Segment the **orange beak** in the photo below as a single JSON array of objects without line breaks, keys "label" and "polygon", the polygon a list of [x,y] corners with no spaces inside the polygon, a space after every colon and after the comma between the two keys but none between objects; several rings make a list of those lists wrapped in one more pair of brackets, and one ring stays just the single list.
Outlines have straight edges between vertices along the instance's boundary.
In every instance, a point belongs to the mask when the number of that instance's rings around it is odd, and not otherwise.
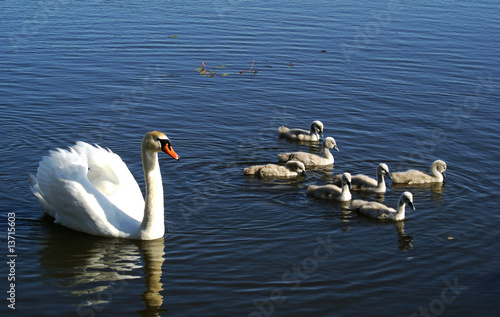
[{"label": "orange beak", "polygon": [[176,153],[173,149],[170,143],[168,141],[167,143],[163,145],[162,150],[166,153],[168,154],[173,158],[177,160],[181,159],[180,158],[180,156],[176,154]]}]

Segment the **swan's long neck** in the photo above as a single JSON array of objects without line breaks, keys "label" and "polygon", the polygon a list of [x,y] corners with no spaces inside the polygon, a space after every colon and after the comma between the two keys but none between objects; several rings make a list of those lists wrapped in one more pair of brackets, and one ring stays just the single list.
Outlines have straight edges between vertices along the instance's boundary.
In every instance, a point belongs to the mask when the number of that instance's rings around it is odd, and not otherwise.
[{"label": "swan's long neck", "polygon": [[394,220],[403,220],[405,217],[405,205],[406,205],[401,199],[398,203],[397,210],[394,216]]},{"label": "swan's long neck", "polygon": [[323,146],[323,154],[324,158],[328,159],[329,160],[333,159],[333,156],[330,151],[328,147],[324,145]]},{"label": "swan's long neck", "polygon": [[319,135],[318,132],[316,132],[315,128],[312,124],[310,127],[310,132],[309,132],[311,137],[317,137],[315,138],[319,139]]},{"label": "swan's long neck", "polygon": [[350,190],[349,191],[349,186],[348,184],[343,182],[342,186],[341,199],[342,200],[344,201],[351,200],[352,196]]},{"label": "swan's long neck", "polygon": [[158,160],[158,156],[156,152],[148,151],[143,148],[142,151],[142,159],[145,181],[146,191],[144,217],[141,226],[141,235],[143,239],[149,239],[162,237],[165,229],[164,220],[164,211],[163,188],[161,174]]},{"label": "swan's long neck", "polygon": [[430,171],[432,176],[437,180],[435,181],[442,182],[443,180],[443,176],[441,172],[438,169],[437,165],[432,165],[431,167],[431,171]]},{"label": "swan's long neck", "polygon": [[386,183],[385,185],[384,175],[381,175],[383,174],[377,172],[377,189],[381,191],[385,191],[386,189]]}]

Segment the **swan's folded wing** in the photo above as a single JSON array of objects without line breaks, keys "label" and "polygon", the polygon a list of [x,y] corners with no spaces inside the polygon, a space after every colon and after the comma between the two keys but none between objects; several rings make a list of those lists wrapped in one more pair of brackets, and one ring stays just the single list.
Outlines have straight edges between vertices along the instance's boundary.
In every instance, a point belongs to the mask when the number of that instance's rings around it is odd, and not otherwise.
[{"label": "swan's folded wing", "polygon": [[299,151],[301,152],[284,153],[278,154],[279,161],[283,161],[294,160],[299,161],[303,163],[307,166],[315,165],[315,159],[316,155],[311,153],[303,152]]},{"label": "swan's folded wing", "polygon": [[268,164],[264,166],[258,171],[260,177],[265,178],[282,177],[286,177],[294,174],[294,172],[292,172],[284,166],[282,166],[274,164]]},{"label": "swan's folded wing", "polygon": [[369,202],[364,200],[358,199],[354,199],[356,200],[352,200],[351,205],[351,209],[355,211],[359,211],[360,208],[366,204],[370,203]]},{"label": "swan's folded wing", "polygon": [[329,184],[329,185],[318,186],[314,185],[310,185],[307,190],[308,195],[318,198],[323,199],[331,199],[335,196],[337,196],[341,195],[342,191],[342,189],[334,185]]},{"label": "swan's folded wing", "polygon": [[55,218],[56,222],[75,230],[97,235],[127,236],[124,232],[131,226],[138,226],[138,221],[133,219],[118,208],[94,186],[90,182],[87,178],[87,172],[88,168],[86,155],[72,150],[63,150],[51,151],[49,155],[44,157],[38,166],[37,178],[38,192],[46,203],[47,213]]},{"label": "swan's folded wing", "polygon": [[432,182],[432,177],[420,171],[413,169],[403,172],[396,172],[392,173],[393,181],[393,183],[411,184],[415,184]]},{"label": "swan's folded wing", "polygon": [[286,127],[283,126],[279,128],[280,137],[284,137],[290,139],[302,140],[306,138],[306,139],[310,137],[310,132],[302,129],[290,129]]},{"label": "swan's folded wing", "polygon": [[78,152],[86,155],[88,159],[88,168],[87,177],[90,182],[117,207],[132,218],[138,221],[142,221],[144,213],[144,200],[139,185],[131,173],[126,165],[119,156],[109,150],[104,149],[98,146],[92,146],[84,142],[77,142],[73,149]]},{"label": "swan's folded wing", "polygon": [[342,187],[342,174],[335,174],[332,179],[333,184],[340,187],[341,185]]},{"label": "swan's folded wing", "polygon": [[360,213],[366,216],[368,216],[375,219],[386,219],[390,213],[394,213],[397,211],[392,208],[388,207],[383,204],[376,202],[373,202],[373,201],[363,205],[359,210]]},{"label": "swan's folded wing", "polygon": [[279,153],[278,156],[278,160],[281,162],[286,162],[291,159],[291,155],[295,153],[288,152],[286,153]]},{"label": "swan's folded wing", "polygon": [[377,187],[377,181],[374,179],[362,174],[358,174],[358,175],[353,176],[351,180],[352,186],[355,189],[360,189]]}]

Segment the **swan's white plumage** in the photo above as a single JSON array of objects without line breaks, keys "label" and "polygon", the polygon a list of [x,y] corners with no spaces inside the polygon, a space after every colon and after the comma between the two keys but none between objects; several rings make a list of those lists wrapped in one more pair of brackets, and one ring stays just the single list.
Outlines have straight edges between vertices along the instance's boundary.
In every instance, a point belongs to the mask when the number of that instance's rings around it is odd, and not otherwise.
[{"label": "swan's white plumage", "polygon": [[[384,176],[386,176],[390,179],[392,179],[388,166],[384,163],[380,163],[377,167],[376,172],[377,179],[374,179],[362,174],[358,174],[353,176],[351,181],[352,185],[352,190],[357,191],[355,190],[377,193],[386,193],[386,186]],[[333,183],[338,186],[340,186],[342,182],[342,177],[341,173],[333,176]]]},{"label": "swan's white plumage", "polygon": [[309,131],[301,129],[291,129],[284,126],[279,127],[279,136],[286,139],[300,141],[320,141],[320,135],[323,136],[323,125],[321,121],[315,120],[317,121],[312,122],[311,126]]},{"label": "swan's white plumage", "polygon": [[339,152],[339,150],[333,137],[327,137],[323,142],[323,147],[322,145],[323,153],[323,157],[312,153],[302,152],[296,152],[282,153],[278,154],[278,160],[281,162],[285,162],[289,160],[294,160],[303,162],[307,166],[323,166],[330,165],[334,163],[334,158],[329,149],[334,149]]},{"label": "swan's white plumage", "polygon": [[397,209],[391,208],[385,205],[378,202],[361,200],[353,200],[351,203],[351,209],[358,212],[363,215],[371,218],[383,220],[387,220],[400,221],[405,219],[405,206],[409,205],[412,210],[416,210],[413,204],[413,195],[409,192],[403,192],[399,199]]},{"label": "swan's white plumage", "polygon": [[[56,222],[71,229],[95,235],[149,240],[163,236],[164,230],[164,224],[157,224],[154,232],[144,232],[142,224],[145,214],[145,202],[138,184],[126,165],[119,156],[108,150],[82,142],[77,142],[76,145],[67,150],[60,149],[49,152],[49,155],[43,157],[39,165],[36,176],[29,175],[30,187],[47,214],[55,218]],[[157,165],[157,156],[156,151],[151,157],[156,159]],[[159,182],[161,187],[161,174]]]},{"label": "swan's white plumage", "polygon": [[138,184],[126,165],[119,156],[109,150],[106,150],[98,146],[92,146],[84,142],[77,142],[74,148],[77,152],[83,153],[87,156],[88,164],[87,179],[116,206],[130,216],[138,221],[142,221],[144,214],[144,200],[140,188]]},{"label": "swan's white plumage", "polygon": [[[35,194],[41,201],[46,213],[55,218],[56,222],[74,230],[86,232],[90,234],[121,237],[126,237],[132,221],[139,224],[142,219],[144,210],[144,201],[139,186],[122,160],[115,154],[98,147],[94,147],[84,142],[79,142],[68,150],[60,150],[52,151],[40,161],[36,178],[37,182],[31,186],[35,189]],[[103,175],[93,179],[97,187],[87,178],[87,173]],[[105,193],[99,190],[106,186]]]},{"label": "swan's white plumage", "polygon": [[321,199],[340,201],[348,201],[352,199],[352,195],[350,191],[351,187],[351,174],[346,172],[342,174],[342,186],[340,187],[330,184],[321,186],[311,185],[307,188],[307,194],[314,197]]},{"label": "swan's white plumage", "polygon": [[445,174],[447,167],[446,163],[441,160],[436,160],[431,164],[430,171],[431,174],[429,175],[417,170],[413,169],[403,172],[396,172],[392,173],[393,183],[404,184],[413,184],[436,183],[442,183],[445,178]]}]

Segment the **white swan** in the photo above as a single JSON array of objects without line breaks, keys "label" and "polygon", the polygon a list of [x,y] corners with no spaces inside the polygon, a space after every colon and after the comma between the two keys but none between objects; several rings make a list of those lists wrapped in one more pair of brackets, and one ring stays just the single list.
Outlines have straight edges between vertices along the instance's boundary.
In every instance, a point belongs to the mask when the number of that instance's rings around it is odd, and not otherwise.
[{"label": "white swan", "polygon": [[298,152],[282,153],[278,154],[278,160],[281,162],[285,162],[289,160],[295,160],[303,162],[307,166],[321,166],[330,165],[334,163],[334,158],[329,149],[334,148],[337,152],[339,150],[333,137],[327,137],[324,141],[322,146],[323,152],[323,157],[319,156],[315,154],[304,152]]},{"label": "white swan", "polygon": [[403,172],[396,172],[392,173],[393,183],[408,184],[413,184],[436,183],[442,183],[446,177],[445,173],[447,166],[445,162],[441,160],[437,160],[432,163],[430,170],[431,175],[426,174],[420,171],[413,169]]},{"label": "white swan", "polygon": [[164,218],[163,187],[157,153],[163,151],[177,160],[179,159],[166,135],[157,131],[147,132],[142,141],[142,160],[146,189],[146,200],[144,201],[139,186],[125,164],[118,155],[97,146],[92,146],[83,142],[79,142],[68,150],[51,151],[39,164],[36,177],[29,173],[30,187],[47,214],[55,218],[55,222],[72,229],[94,235],[145,240],[150,240],[163,237],[165,229]]},{"label": "white swan", "polygon": [[371,202],[362,200],[353,200],[351,203],[351,209],[358,212],[363,215],[376,219],[400,221],[405,219],[405,207],[407,203],[413,211],[415,208],[413,202],[413,195],[409,192],[403,192],[399,199],[398,203],[397,210],[386,206],[380,203],[372,201]]},{"label": "white swan", "polygon": [[[365,175],[359,174],[353,176],[351,181],[352,185],[352,190],[364,191],[368,192],[379,193],[386,193],[386,186],[384,176],[386,176],[390,179],[392,179],[391,174],[388,167],[386,163],[381,163],[377,166],[376,173],[377,178],[376,180]],[[342,183],[342,174],[336,174],[333,179],[333,183],[338,186]]]},{"label": "white swan", "polygon": [[302,141],[316,141],[320,140],[320,134],[323,138],[323,125],[321,121],[313,121],[310,127],[310,131],[305,130],[301,129],[291,129],[284,126],[279,127],[279,137],[284,138],[291,140]]},{"label": "white swan", "polygon": [[347,172],[342,174],[342,188],[331,184],[322,186],[310,185],[307,189],[307,194],[314,197],[322,199],[332,200],[339,201],[348,201],[352,199],[352,196],[350,191],[351,185],[351,174]]},{"label": "white swan", "polygon": [[256,175],[263,178],[271,178],[275,177],[286,178],[294,178],[302,175],[306,175],[305,167],[303,163],[298,161],[289,161],[283,166],[274,164],[260,165],[256,165],[248,167],[244,169],[244,175]]}]

